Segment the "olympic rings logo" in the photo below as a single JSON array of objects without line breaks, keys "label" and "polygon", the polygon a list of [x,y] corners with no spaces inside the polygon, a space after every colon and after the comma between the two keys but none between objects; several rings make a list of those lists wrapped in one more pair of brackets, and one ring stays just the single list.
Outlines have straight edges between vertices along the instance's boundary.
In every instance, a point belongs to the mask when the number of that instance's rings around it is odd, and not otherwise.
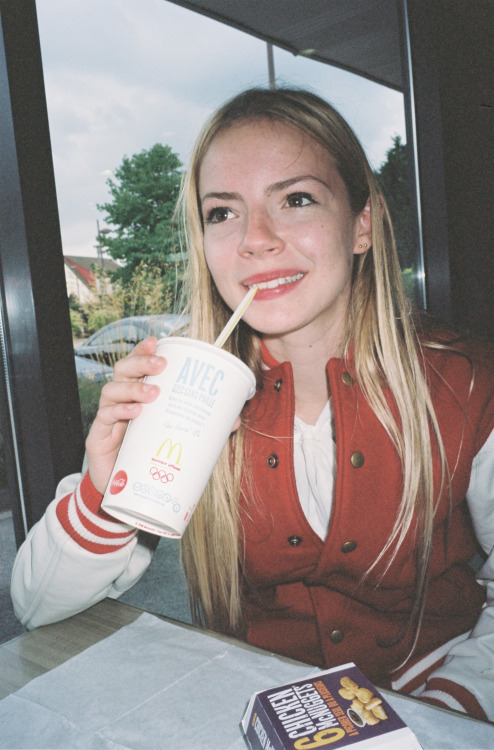
[{"label": "olympic rings logo", "polygon": [[171,503],[172,505],[173,512],[176,513],[180,512],[181,506],[177,498],[172,498],[172,496],[168,492],[163,495],[160,499],[164,500],[165,504],[167,503]]},{"label": "olympic rings logo", "polygon": [[159,481],[164,484],[173,481],[175,475],[168,473],[164,470],[153,466],[150,469],[150,473],[152,477],[155,481]]}]

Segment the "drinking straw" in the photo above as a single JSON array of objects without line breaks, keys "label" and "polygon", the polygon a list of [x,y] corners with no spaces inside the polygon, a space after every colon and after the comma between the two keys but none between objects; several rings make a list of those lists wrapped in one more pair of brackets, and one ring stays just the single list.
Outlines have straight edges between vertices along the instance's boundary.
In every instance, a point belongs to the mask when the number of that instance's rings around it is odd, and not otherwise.
[{"label": "drinking straw", "polygon": [[258,291],[258,287],[254,285],[247,293],[233,313],[231,317],[223,329],[214,343],[214,345],[221,348],[244,313],[248,307],[257,291]]}]

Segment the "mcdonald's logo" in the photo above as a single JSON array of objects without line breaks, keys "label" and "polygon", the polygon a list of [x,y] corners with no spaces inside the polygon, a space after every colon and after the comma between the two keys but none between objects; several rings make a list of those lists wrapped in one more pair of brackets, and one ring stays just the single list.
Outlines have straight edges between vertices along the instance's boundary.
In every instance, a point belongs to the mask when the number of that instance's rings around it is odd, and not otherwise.
[{"label": "mcdonald's logo", "polygon": [[175,463],[178,465],[180,464],[182,453],[182,444],[179,442],[173,443],[171,439],[167,438],[161,445],[157,453],[157,457],[161,455],[162,451],[166,451],[166,456],[167,460],[171,461],[172,454],[176,451],[176,459]]}]

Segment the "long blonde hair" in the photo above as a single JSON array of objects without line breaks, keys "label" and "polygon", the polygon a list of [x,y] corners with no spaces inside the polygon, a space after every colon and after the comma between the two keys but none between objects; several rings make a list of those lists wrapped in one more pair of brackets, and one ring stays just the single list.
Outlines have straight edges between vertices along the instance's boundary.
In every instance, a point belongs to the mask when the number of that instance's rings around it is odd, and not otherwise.
[{"label": "long blonde hair", "polygon": [[[219,133],[239,123],[265,120],[278,122],[293,127],[326,149],[346,186],[352,211],[356,217],[370,199],[372,218],[372,244],[365,254],[356,256],[345,345],[345,357],[351,345],[358,384],[387,432],[401,460],[403,475],[403,494],[392,533],[378,560],[374,561],[367,572],[386,554],[388,568],[412,525],[416,512],[417,566],[415,606],[411,619],[417,633],[422,615],[430,561],[433,517],[437,500],[434,496],[431,437],[439,448],[442,466],[441,489],[448,483],[447,464],[440,434],[421,363],[421,349],[412,324],[408,301],[404,292],[389,213],[360,143],[346,122],[329,104],[311,92],[294,89],[251,89],[236,96],[216,112],[204,128],[196,144],[182,190],[180,202],[189,255],[187,286],[191,317],[190,336],[213,342],[231,312],[218,294],[205,260],[198,183],[202,161],[211,143]],[[211,627],[234,632],[242,626],[241,570],[243,547],[239,511],[244,433],[241,427],[226,447],[182,541],[182,553],[188,579],[194,614]],[[227,344],[230,351],[241,358],[261,377],[259,338],[242,322]],[[399,416],[398,424],[390,413],[383,391],[384,383],[395,398]]]}]

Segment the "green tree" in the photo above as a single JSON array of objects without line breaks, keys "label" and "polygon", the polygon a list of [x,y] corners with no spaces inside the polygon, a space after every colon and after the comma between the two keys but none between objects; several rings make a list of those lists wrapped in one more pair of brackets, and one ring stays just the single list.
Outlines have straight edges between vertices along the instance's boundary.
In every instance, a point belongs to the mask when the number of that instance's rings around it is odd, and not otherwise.
[{"label": "green tree", "polygon": [[407,155],[406,145],[401,142],[401,137],[397,135],[393,139],[393,146],[386,152],[386,159],[376,173],[378,179],[392,218],[400,261],[403,269],[409,268],[415,263],[416,255],[416,250],[412,228],[410,197],[410,188]]},{"label": "green tree", "polygon": [[386,152],[386,159],[381,166],[375,173],[388,206],[392,219],[405,288],[408,295],[412,301],[417,302],[417,249],[415,241],[415,233],[412,229],[412,219],[409,168],[406,145],[401,142],[400,136],[394,136],[392,147]]},{"label": "green tree", "polygon": [[112,275],[129,285],[136,269],[145,266],[151,269],[159,269],[165,286],[177,287],[177,275],[181,275],[181,260],[178,230],[173,221],[173,215],[180,187],[182,165],[178,157],[168,146],[157,143],[151,148],[131,157],[124,156],[122,163],[115,172],[114,179],[110,178],[107,183],[111,197],[110,201],[97,207],[106,213],[105,222],[112,228],[112,232],[99,238],[103,250],[123,266]]}]

